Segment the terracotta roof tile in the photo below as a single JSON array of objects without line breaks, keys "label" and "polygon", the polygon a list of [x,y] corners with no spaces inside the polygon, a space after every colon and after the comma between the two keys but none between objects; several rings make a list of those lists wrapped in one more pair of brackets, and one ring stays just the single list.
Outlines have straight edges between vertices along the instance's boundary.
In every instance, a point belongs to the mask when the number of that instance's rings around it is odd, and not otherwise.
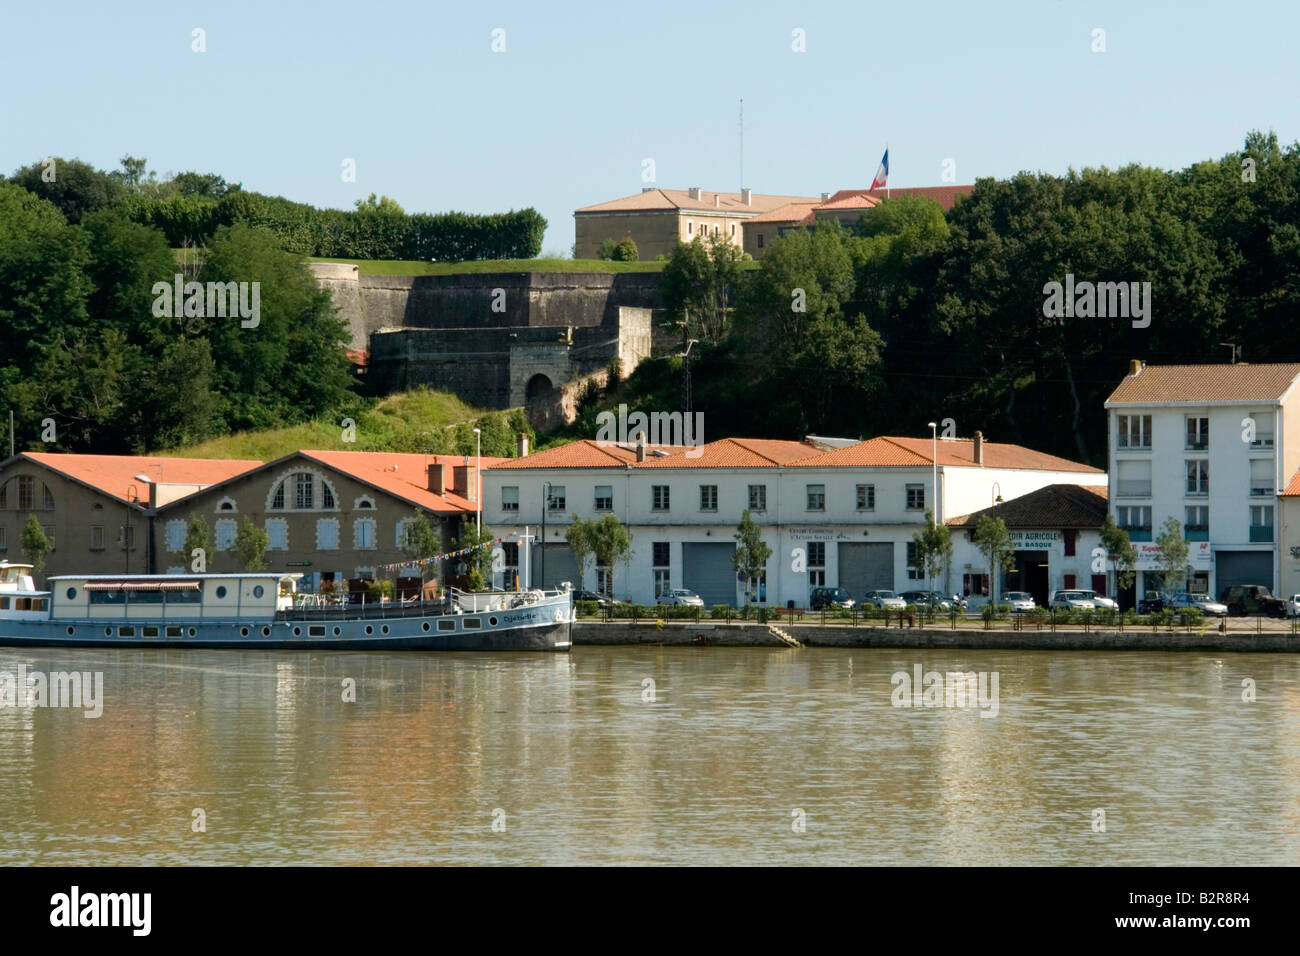
[{"label": "terracotta roof tile", "polygon": [[139,500],[146,503],[149,499],[148,484],[135,477],[142,474],[150,483],[214,485],[260,466],[263,462],[253,460],[192,459],[187,458],[24,452],[18,457],[24,457],[100,491],[123,502],[129,502],[129,488],[134,485]]},{"label": "terracotta roof tile", "polygon": [[[799,467],[896,467],[932,465],[932,439],[882,436],[796,462]],[[991,468],[1065,471],[1104,474],[1101,470],[1076,462],[1032,450],[1019,445],[984,441],[982,450],[983,466]],[[938,441],[938,464],[949,466],[974,466],[973,439],[954,439]]]},{"label": "terracotta roof tile", "polygon": [[1105,403],[1106,408],[1121,404],[1187,404],[1275,402],[1291,388],[1300,372],[1300,364],[1240,364],[1143,366],[1137,374],[1127,374]]},{"label": "terracotta roof tile", "polygon": [[691,451],[665,458],[647,458],[646,462],[634,466],[638,468],[736,468],[775,467],[790,464],[803,458],[821,454],[818,449],[802,442],[764,439],[740,439],[728,438],[706,444],[698,449],[699,455],[693,458]]},{"label": "terracotta roof tile", "polygon": [[802,202],[787,203],[749,219],[746,224],[771,222],[786,223],[795,223],[800,222],[807,218],[818,205],[817,201],[811,200]]},{"label": "terracotta roof tile", "polygon": [[[428,490],[428,470],[429,465],[456,466],[465,464],[464,455],[430,455],[403,453],[302,450],[301,455],[388,493],[436,513],[472,513],[476,511],[476,503],[449,490],[443,495]],[[481,459],[484,469],[513,459],[486,456]],[[452,488],[452,475],[449,471],[445,473],[445,488]],[[471,466],[479,460],[472,454],[468,459]]]},{"label": "terracotta roof tile", "polygon": [[1069,484],[1053,484],[1002,503],[967,515],[953,518],[946,522],[950,527],[974,529],[983,515],[1001,518],[1009,529],[1054,528],[1101,528],[1108,510],[1106,486],[1081,486]]},{"label": "terracotta roof tile", "polygon": [[1292,477],[1288,486],[1278,496],[1300,496],[1300,470]]},{"label": "terracotta roof tile", "polygon": [[[500,459],[493,469],[523,469],[546,468],[562,469],[579,468],[623,468],[636,462],[636,452],[634,447],[587,439],[569,443],[533,453],[524,458]],[[681,454],[688,450],[685,446],[649,445],[647,451],[659,450],[674,454]]]},{"label": "terracotta roof tile", "polygon": [[740,193],[706,191],[701,189],[699,200],[691,199],[688,190],[656,189],[577,209],[575,214],[632,211],[676,210],[706,212],[712,211],[746,215],[760,214],[790,203],[817,203],[817,199],[807,197],[771,195],[751,193],[749,205],[742,203]]}]

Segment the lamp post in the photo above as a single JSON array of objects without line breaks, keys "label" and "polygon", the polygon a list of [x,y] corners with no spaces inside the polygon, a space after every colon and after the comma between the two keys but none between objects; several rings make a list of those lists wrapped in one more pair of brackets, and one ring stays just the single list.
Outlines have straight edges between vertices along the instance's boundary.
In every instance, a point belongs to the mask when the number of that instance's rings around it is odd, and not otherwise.
[{"label": "lamp post", "polygon": [[550,496],[551,482],[543,482],[544,493],[542,517],[541,558],[541,585],[543,589],[546,587],[545,562],[546,558],[545,546],[546,548],[546,519],[550,504]]},{"label": "lamp post", "polygon": [[473,431],[476,438],[476,543],[482,543],[477,541],[481,534],[481,491],[482,487],[481,476],[481,429],[476,427]]},{"label": "lamp post", "polygon": [[[991,593],[990,598],[992,603],[996,604],[997,584],[997,564],[996,555],[991,554]],[[991,507],[1004,501],[1000,491],[1000,484],[994,481],[991,491]]]},{"label": "lamp post", "polygon": [[125,567],[124,572],[130,574],[129,564],[130,562],[131,536],[132,527],[131,522],[131,513],[132,503],[139,501],[138,490],[134,484],[129,484],[127,490],[129,499],[126,514],[126,524],[124,528],[123,537]]},{"label": "lamp post", "polygon": [[932,493],[935,521],[938,522],[939,518],[937,487],[937,423],[932,421],[927,424],[932,430]]}]

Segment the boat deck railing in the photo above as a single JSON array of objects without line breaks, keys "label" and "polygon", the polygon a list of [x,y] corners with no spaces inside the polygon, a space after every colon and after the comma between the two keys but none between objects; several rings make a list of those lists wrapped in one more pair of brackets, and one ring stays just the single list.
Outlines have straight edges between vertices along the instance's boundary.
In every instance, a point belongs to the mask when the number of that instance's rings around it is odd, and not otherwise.
[{"label": "boat deck railing", "polygon": [[419,598],[408,600],[369,601],[363,592],[360,602],[352,603],[346,595],[298,594],[293,608],[276,611],[276,620],[334,620],[348,617],[385,618],[427,617],[459,613],[476,613],[509,609],[513,606],[524,606],[517,603],[523,597],[528,604],[570,593],[566,590],[492,591],[471,592],[451,587],[445,597],[434,600]]}]

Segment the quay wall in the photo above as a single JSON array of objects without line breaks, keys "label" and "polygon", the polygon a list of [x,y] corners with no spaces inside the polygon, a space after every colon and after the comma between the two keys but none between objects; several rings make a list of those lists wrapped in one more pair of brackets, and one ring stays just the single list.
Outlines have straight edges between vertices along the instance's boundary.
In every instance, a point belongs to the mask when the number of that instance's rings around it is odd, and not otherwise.
[{"label": "quay wall", "polygon": [[[780,624],[784,632],[809,647],[925,649],[1096,650],[1264,652],[1300,652],[1300,637],[1284,633],[1239,633],[1168,631],[1006,631],[974,629],[909,629],[866,627]],[[579,621],[573,626],[574,645],[633,645],[640,644],[786,647],[765,625],[719,622],[666,622],[662,628],[654,623]]]}]

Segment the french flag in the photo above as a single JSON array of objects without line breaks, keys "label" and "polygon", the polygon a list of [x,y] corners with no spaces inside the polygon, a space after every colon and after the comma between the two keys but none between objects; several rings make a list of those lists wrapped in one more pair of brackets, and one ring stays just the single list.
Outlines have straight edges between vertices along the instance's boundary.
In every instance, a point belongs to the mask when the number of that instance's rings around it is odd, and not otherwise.
[{"label": "french flag", "polygon": [[886,185],[888,173],[888,147],[883,156],[879,167],[871,186],[872,190],[885,187]]}]

